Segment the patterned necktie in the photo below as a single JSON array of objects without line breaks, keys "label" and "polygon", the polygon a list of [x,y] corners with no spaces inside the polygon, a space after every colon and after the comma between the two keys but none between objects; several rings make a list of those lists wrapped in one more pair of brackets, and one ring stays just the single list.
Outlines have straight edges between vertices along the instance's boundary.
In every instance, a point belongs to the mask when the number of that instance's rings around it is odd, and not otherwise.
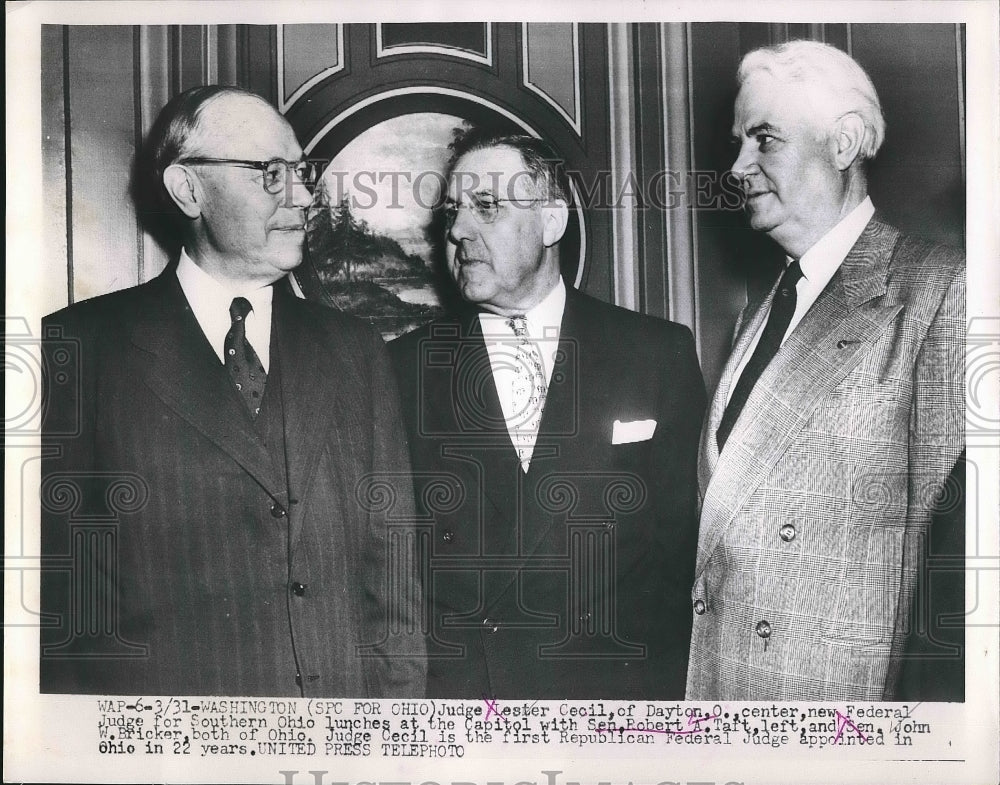
[{"label": "patterned necktie", "polygon": [[719,452],[721,452],[736,422],[758,379],[778,351],[795,311],[797,297],[796,284],[803,275],[798,260],[794,260],[786,269],[779,283],[767,322],[752,356],[745,366],[728,403],[716,434]]},{"label": "patterned necktie", "polygon": [[507,324],[513,332],[517,341],[515,348],[515,374],[512,384],[513,417],[508,427],[524,473],[528,471],[540,424],[547,391],[545,375],[539,348],[528,336],[526,317],[517,315],[507,319]]},{"label": "patterned necktie", "polygon": [[226,336],[224,345],[225,359],[225,366],[236,388],[253,418],[259,414],[266,381],[266,373],[258,356],[246,338],[245,318],[253,308],[246,298],[238,297],[233,299],[230,308],[232,325]]}]

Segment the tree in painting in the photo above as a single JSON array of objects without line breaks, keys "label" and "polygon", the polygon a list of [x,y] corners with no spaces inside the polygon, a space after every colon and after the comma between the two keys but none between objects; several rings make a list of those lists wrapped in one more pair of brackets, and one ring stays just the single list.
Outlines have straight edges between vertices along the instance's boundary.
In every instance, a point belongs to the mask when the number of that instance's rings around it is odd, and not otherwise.
[{"label": "tree in painting", "polygon": [[357,218],[352,211],[352,197],[346,193],[337,201],[331,202],[329,192],[321,187],[317,191],[307,225],[307,249],[309,260],[320,280],[328,303],[342,310],[364,317],[374,324],[386,335],[400,334],[437,315],[441,308],[404,299],[407,293],[438,286],[437,277],[427,262],[418,255],[406,252],[395,239],[372,229],[366,220]]}]

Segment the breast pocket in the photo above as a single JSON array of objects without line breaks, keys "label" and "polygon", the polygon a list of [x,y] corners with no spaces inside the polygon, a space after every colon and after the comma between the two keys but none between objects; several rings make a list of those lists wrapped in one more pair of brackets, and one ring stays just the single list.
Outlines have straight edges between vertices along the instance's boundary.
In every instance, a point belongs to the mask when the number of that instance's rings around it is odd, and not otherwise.
[{"label": "breast pocket", "polygon": [[638,471],[648,462],[652,440],[643,441],[612,445],[611,450],[612,463],[615,469],[626,471]]},{"label": "breast pocket", "polygon": [[848,380],[832,390],[820,400],[806,426],[806,431],[842,436],[893,442],[907,438],[909,424],[910,392],[899,382],[869,382]]}]

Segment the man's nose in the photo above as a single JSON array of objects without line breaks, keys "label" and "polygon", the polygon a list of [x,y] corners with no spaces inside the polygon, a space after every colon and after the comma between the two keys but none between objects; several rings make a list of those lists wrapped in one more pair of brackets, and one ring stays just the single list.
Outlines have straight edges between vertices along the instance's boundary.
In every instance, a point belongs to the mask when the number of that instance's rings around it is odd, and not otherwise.
[{"label": "man's nose", "polygon": [[732,174],[738,179],[742,181],[748,176],[757,170],[756,151],[752,140],[745,140],[740,146],[738,155],[731,168]]},{"label": "man's nose", "polygon": [[449,239],[455,244],[459,244],[463,240],[471,238],[475,232],[476,223],[468,206],[461,205],[457,205],[454,221],[451,226],[448,232]]},{"label": "man's nose", "polygon": [[286,195],[287,201],[286,207],[306,208],[310,206],[313,199],[313,195],[310,189],[292,172],[290,179],[290,187]]}]

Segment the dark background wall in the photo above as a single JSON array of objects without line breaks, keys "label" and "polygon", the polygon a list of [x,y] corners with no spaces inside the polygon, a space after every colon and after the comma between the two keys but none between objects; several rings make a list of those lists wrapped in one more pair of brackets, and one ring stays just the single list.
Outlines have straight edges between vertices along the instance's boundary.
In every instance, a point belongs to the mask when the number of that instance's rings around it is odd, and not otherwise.
[{"label": "dark background wall", "polygon": [[[888,124],[887,141],[871,172],[871,193],[878,210],[901,228],[956,245],[964,244],[964,30],[956,25],[683,23],[498,25],[488,26],[489,57],[463,57],[455,51],[483,46],[482,24],[420,33],[405,25],[42,26],[43,165],[46,231],[46,310],[150,279],[163,268],[169,256],[138,224],[128,196],[129,168],[137,146],[168,97],[192,85],[213,82],[244,85],[267,97],[288,117],[303,141],[328,156],[356,130],[389,114],[439,107],[488,117],[500,112],[523,121],[565,153],[569,167],[594,183],[606,176],[609,198],[593,200],[583,211],[582,241],[587,250],[579,286],[600,298],[689,324],[695,331],[707,383],[713,386],[726,356],[735,316],[748,300],[770,284],[779,257],[768,241],[747,230],[742,214],[727,203],[721,183],[732,159],[728,142],[738,59],[751,48],[792,38],[822,39],[851,53],[867,69],[881,97]],[[641,192],[659,182],[660,198],[620,199],[630,174]],[[438,35],[460,43],[443,45],[405,48],[408,41]],[[353,118],[320,133],[345,112]]]}]

